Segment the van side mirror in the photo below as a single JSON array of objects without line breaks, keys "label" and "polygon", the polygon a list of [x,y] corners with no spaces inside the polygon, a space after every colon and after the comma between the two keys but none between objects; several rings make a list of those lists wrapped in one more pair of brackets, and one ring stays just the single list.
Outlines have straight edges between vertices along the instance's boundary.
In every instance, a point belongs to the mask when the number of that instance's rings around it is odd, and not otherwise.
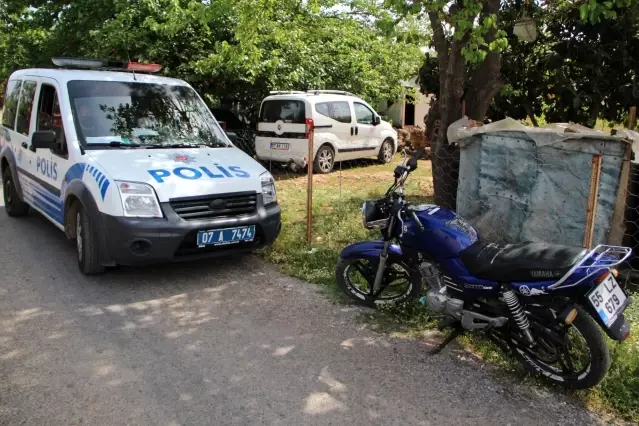
[{"label": "van side mirror", "polygon": [[373,124],[376,126],[380,124],[381,124],[381,120],[380,116],[376,115],[374,116],[374,120]]},{"label": "van side mirror", "polygon": [[43,149],[58,149],[57,137],[55,131],[51,130],[40,130],[42,131],[37,131],[32,135],[31,144],[31,149],[34,150],[42,148]]}]

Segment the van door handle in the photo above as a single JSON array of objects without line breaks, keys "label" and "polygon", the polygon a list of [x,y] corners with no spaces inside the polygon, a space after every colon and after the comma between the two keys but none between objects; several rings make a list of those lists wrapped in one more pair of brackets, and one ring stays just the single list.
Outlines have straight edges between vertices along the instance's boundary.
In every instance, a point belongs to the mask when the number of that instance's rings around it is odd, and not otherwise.
[{"label": "van door handle", "polygon": [[354,135],[354,127],[351,127],[350,130],[351,137],[352,136]]},{"label": "van door handle", "polygon": [[358,128],[356,125],[355,130],[355,135],[358,135]]},{"label": "van door handle", "polygon": [[26,142],[22,142],[21,144],[22,148],[27,149],[28,149],[28,144]]}]

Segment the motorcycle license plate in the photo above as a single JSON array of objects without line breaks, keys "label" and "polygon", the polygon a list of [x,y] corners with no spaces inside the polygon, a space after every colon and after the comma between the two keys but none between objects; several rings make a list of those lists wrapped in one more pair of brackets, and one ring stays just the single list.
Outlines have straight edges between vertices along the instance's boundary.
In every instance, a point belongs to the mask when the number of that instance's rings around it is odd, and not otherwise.
[{"label": "motorcycle license plate", "polygon": [[609,274],[607,278],[591,291],[587,296],[591,304],[595,309],[606,326],[610,326],[624,310],[627,297],[622,289],[617,282],[612,274]]}]

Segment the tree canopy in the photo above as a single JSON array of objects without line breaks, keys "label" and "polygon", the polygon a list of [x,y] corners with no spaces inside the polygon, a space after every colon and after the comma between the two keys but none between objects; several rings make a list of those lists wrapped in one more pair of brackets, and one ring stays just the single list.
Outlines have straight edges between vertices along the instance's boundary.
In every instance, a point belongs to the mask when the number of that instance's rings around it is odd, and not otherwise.
[{"label": "tree canopy", "polygon": [[416,75],[422,60],[421,46],[426,45],[426,27],[415,17],[399,21],[375,0],[277,0],[86,0],[75,2],[64,0],[0,0],[0,81],[15,69],[33,66],[51,66],[51,56],[74,56],[158,62],[162,64],[164,74],[185,79],[191,83],[212,102],[233,103],[250,109],[270,90],[341,89],[356,92],[371,101],[398,98],[402,89],[400,82]]}]

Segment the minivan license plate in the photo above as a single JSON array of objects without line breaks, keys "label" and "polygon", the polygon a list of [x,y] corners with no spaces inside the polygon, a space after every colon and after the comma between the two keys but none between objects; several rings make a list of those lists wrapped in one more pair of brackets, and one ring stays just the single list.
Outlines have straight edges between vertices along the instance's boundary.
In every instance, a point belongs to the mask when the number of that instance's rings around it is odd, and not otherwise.
[{"label": "minivan license plate", "polygon": [[609,274],[607,278],[590,292],[587,297],[592,305],[595,309],[606,326],[610,326],[617,318],[619,314],[624,310],[627,297],[622,289],[616,281],[613,275]]},{"label": "minivan license plate", "polygon": [[209,245],[217,246],[222,245],[236,244],[236,243],[253,241],[255,237],[255,225],[250,226],[204,231],[197,232],[197,243],[198,247],[203,247]]},{"label": "minivan license plate", "polygon": [[276,150],[289,150],[289,144],[287,143],[271,143],[270,146],[271,149]]}]

